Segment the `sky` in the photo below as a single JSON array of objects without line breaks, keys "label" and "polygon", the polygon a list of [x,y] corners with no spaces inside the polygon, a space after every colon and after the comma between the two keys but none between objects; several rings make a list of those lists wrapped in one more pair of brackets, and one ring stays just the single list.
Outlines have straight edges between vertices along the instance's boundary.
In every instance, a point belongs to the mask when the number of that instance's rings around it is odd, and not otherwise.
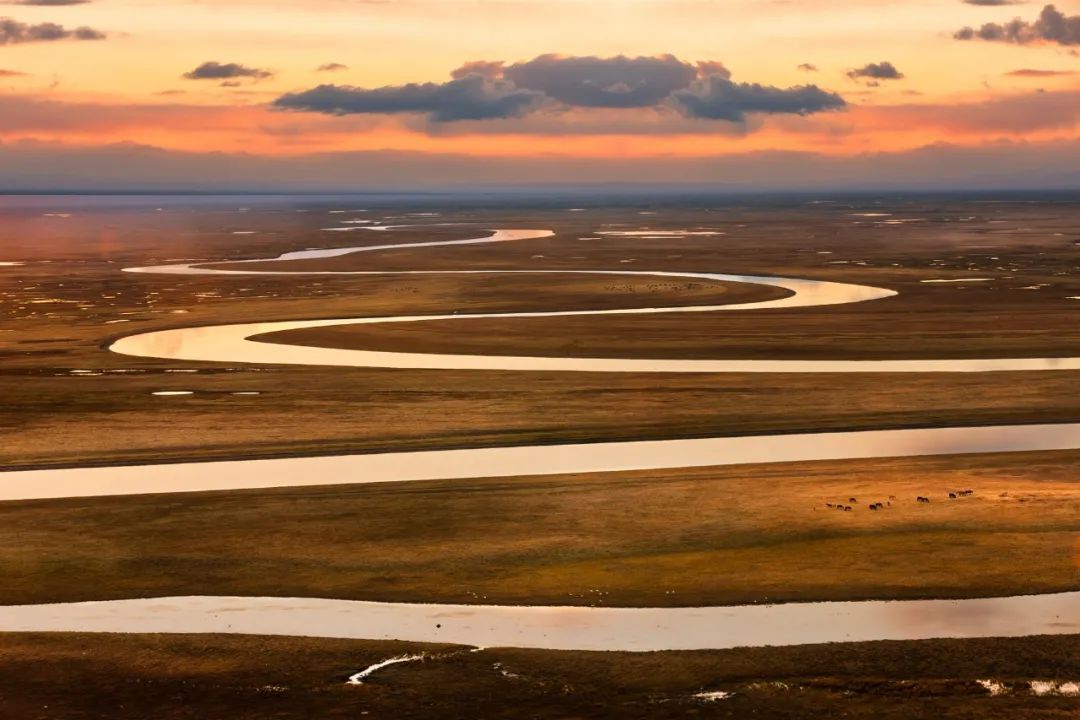
[{"label": "sky", "polygon": [[986,0],[12,0],[0,3],[0,189],[86,189],[313,190],[585,183],[696,184],[728,189],[1080,187],[1080,0],[1048,4]]}]

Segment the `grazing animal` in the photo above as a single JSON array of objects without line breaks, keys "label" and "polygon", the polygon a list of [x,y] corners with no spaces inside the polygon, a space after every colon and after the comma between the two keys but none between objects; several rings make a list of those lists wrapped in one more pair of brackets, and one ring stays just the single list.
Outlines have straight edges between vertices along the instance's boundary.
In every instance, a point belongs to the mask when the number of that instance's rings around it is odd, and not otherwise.
[{"label": "grazing animal", "polygon": [[950,492],[949,494],[949,498],[952,499],[957,499],[957,497],[958,497],[956,493]]},{"label": "grazing animal", "polygon": [[851,506],[845,506],[843,510],[848,512],[853,510]]},{"label": "grazing animal", "polygon": [[872,511],[874,511],[878,510],[878,506],[876,504],[871,504],[868,508]]},{"label": "grazing animal", "polygon": [[852,503],[856,503],[858,502],[856,498],[852,497],[850,497],[848,502]]},{"label": "grazing animal", "polygon": [[918,496],[917,498],[917,502],[922,503],[930,503],[930,499],[927,497],[922,496]]}]

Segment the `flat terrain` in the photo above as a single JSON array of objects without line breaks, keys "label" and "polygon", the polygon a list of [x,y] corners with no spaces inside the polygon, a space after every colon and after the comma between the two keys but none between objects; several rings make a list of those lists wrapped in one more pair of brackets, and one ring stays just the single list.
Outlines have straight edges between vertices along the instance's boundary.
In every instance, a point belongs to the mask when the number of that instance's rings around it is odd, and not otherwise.
[{"label": "flat terrain", "polygon": [[[585,475],[0,503],[0,605],[192,594],[321,597],[416,602],[684,606],[843,599],[993,596],[1080,589],[1080,451],[747,466]],[[949,491],[974,489],[971,497],[948,500]],[[851,513],[827,508],[826,503],[851,505]],[[874,502],[892,503],[879,512],[867,509]],[[930,505],[915,503],[918,495],[932,497]]]},{"label": "flat terrain", "polygon": [[[474,237],[492,228],[552,228],[554,238],[513,243],[390,251],[287,264],[294,270],[654,269],[815,278],[895,288],[897,298],[832,308],[639,317],[448,321],[289,333],[274,341],[412,351],[645,357],[808,358],[1034,357],[1080,355],[1080,204],[911,199],[780,205],[740,200],[683,206],[456,208],[433,218],[391,206],[349,211],[319,202],[137,201],[124,210],[58,197],[32,207],[0,208],[0,468],[12,468],[838,430],[1080,421],[1077,372],[876,375],[620,374],[405,371],[162,361],[121,356],[102,348],[122,334],[189,325],[315,318],[735,303],[774,298],[778,291],[741,284],[604,276],[164,276],[121,274],[122,267],[182,262],[216,265],[303,249]],[[973,597],[1080,589],[1080,451],[707,468],[626,473],[0,503],[0,604],[193,594],[286,595],[430,602],[677,606],[870,598]],[[1080,636],[838,645],[687,653],[571,653],[258,637],[0,635],[0,716],[18,718],[569,718],[1075,718],[1077,698],[1030,693],[1030,681],[1080,682]],[[384,669],[363,687],[344,684],[347,675],[387,657],[420,650],[434,658]],[[337,230],[363,221],[472,223],[380,232]],[[711,702],[693,695],[718,689],[734,695]],[[1006,691],[994,696],[978,680],[1001,682]],[[971,488],[975,494],[950,501],[948,492]],[[193,391],[191,396],[155,397],[165,390]]]},{"label": "flat terrain", "polygon": [[[627,653],[581,653],[496,649],[468,652],[467,648],[399,643],[225,636],[115,636],[22,634],[0,636],[0,715],[21,720],[226,720],[369,718],[389,720],[491,718],[718,718],[908,720],[912,718],[1040,720],[1075,718],[1077,698],[1052,694],[1037,696],[1030,691],[1032,681],[1055,684],[1080,680],[1080,635],[1007,639],[888,642],[700,652]],[[387,667],[361,686],[344,684],[348,675],[391,656],[428,653],[429,660]],[[733,694],[727,699],[711,701],[694,696],[715,690]],[[999,682],[1005,692],[993,696],[979,681]]]},{"label": "flat terrain", "polygon": [[[286,336],[286,341],[414,350],[646,357],[990,357],[1080,354],[1077,248],[1080,207],[1070,203],[899,202],[889,217],[860,215],[884,210],[874,203],[779,207],[655,208],[642,217],[638,208],[458,210],[436,218],[408,218],[400,208],[343,214],[321,204],[241,209],[218,206],[85,210],[59,206],[4,213],[5,259],[27,264],[0,268],[0,425],[5,437],[0,468],[240,457],[884,427],[1071,421],[1080,417],[1075,373],[832,376],[467,373],[184,363],[125,357],[102,351],[103,343],[122,334],[185,325],[266,320],[428,313],[600,308],[764,299],[777,291],[753,286],[594,276],[157,276],[120,273],[124,266],[266,257],[298,249],[483,236],[486,227],[553,228],[554,238],[486,245],[400,250],[288,263],[296,269],[627,268],[789,275],[877,285],[901,291],[897,298],[834,308],[637,317],[477,320],[327,330]],[[473,224],[375,231],[329,232],[347,219]],[[921,279],[991,278],[989,282],[925,284]],[[662,235],[673,228],[725,234],[697,236]],[[156,397],[162,390],[194,390],[194,396]]]}]

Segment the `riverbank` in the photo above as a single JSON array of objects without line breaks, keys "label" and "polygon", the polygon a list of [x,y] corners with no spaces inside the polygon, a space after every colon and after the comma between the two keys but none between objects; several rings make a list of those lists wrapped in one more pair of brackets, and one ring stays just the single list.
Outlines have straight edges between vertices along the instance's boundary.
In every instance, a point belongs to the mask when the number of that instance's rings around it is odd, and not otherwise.
[{"label": "riverbank", "polygon": [[[1059,689],[1080,679],[1080,635],[1003,639],[860,643],[719,651],[630,654],[487,649],[477,652],[458,646],[246,636],[0,634],[0,713],[6,717],[121,720],[213,718],[240,720],[373,717],[390,719],[453,718],[659,718],[731,718],[897,720],[921,716],[957,720],[1006,716],[1012,720],[1042,720],[1072,717],[1077,700]],[[425,653],[426,660],[385,667],[358,685],[347,685],[348,676],[391,657]]]}]

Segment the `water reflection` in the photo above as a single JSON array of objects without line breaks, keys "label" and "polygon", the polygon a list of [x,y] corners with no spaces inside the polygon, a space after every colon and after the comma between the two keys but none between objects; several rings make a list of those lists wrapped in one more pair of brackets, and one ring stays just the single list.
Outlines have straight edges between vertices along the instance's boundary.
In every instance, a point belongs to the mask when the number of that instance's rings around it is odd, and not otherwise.
[{"label": "water reflection", "polygon": [[16,471],[0,473],[0,500],[12,500],[320,485],[356,484],[583,473],[701,467],[744,464],[1021,451],[1080,449],[1080,423],[915,429],[596,443],[468,449],[133,466]]},{"label": "water reflection", "polygon": [[778,605],[692,608],[617,608],[437,605],[284,598],[178,597],[0,608],[0,631],[167,633],[229,633],[439,642],[479,646],[501,646],[569,650],[624,651],[688,650],[886,640],[999,637],[1080,632],[1080,592],[1029,596],[960,600],[829,602]]},{"label": "water reflection", "polygon": [[[520,357],[516,356],[404,353],[297,346],[253,341],[253,337],[281,331],[343,325],[366,325],[440,320],[467,321],[471,319],[627,315],[716,312],[822,306],[870,301],[896,295],[893,290],[852,284],[782,277],[663,271],[595,270],[482,270],[381,272],[371,271],[324,271],[304,274],[351,275],[504,274],[564,274],[672,277],[712,281],[760,284],[785,289],[791,294],[778,299],[740,304],[600,310],[424,315],[237,324],[150,332],[122,338],[109,347],[120,354],[180,360],[420,369],[621,372],[815,372],[972,372],[1065,370],[1080,369],[1080,358],[1032,358],[888,360],[746,360]],[[324,257],[397,248],[486,243],[533,239],[552,235],[548,230],[502,230],[482,238],[304,251],[280,255],[276,261]],[[286,271],[209,270],[188,264],[126,269],[130,272],[200,274],[296,274]]]}]

